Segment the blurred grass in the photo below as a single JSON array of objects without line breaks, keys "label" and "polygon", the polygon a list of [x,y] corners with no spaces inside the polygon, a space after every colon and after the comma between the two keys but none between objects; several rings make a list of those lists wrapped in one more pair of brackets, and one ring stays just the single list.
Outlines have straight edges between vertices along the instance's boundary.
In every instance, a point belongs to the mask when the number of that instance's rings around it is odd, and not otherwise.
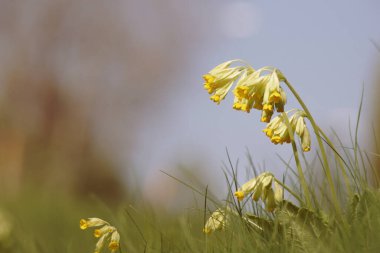
[{"label": "blurred grass", "polygon": [[[262,232],[255,231],[244,223],[239,216],[233,216],[229,226],[225,231],[219,231],[207,236],[202,233],[204,221],[204,212],[208,215],[217,207],[214,203],[207,202],[207,210],[203,210],[197,203],[189,203],[189,208],[175,213],[156,209],[140,200],[135,206],[127,203],[111,206],[99,200],[95,196],[84,201],[63,193],[59,193],[52,191],[39,191],[34,188],[27,189],[15,197],[3,196],[0,200],[2,212],[6,214],[13,227],[10,238],[5,242],[0,240],[0,252],[92,252],[96,242],[91,229],[83,231],[79,229],[79,219],[96,216],[108,221],[118,229],[121,234],[121,252],[296,252],[380,252],[380,241],[377,237],[380,233],[380,191],[366,187],[358,198],[356,204],[349,200],[344,207],[344,214],[340,217],[329,215],[328,220],[332,228],[328,238],[310,238],[300,242],[298,237],[285,236],[280,230],[266,230]],[[255,209],[251,210],[255,214],[266,217],[276,223],[278,219],[260,208],[260,204],[252,203]],[[231,201],[231,196],[227,196],[226,202]],[[225,206],[221,200],[220,207]],[[345,221],[338,224],[341,219]]]}]

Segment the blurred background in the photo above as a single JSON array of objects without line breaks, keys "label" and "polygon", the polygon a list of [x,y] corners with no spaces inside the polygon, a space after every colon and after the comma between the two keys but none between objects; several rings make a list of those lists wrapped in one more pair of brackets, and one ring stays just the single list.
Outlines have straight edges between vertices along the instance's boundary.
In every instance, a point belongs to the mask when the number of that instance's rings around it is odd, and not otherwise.
[{"label": "blurred background", "polygon": [[[211,102],[203,86],[202,75],[221,62],[237,58],[245,59],[256,69],[270,64],[281,69],[306,102],[320,125],[328,131],[332,126],[344,140],[348,140],[349,132],[348,123],[355,125],[362,90],[364,89],[363,109],[359,138],[370,147],[373,134],[368,132],[375,124],[379,90],[377,83],[380,35],[376,24],[380,23],[380,3],[374,0],[356,1],[282,1],[278,2],[231,0],[191,1],[163,0],[159,1],[43,0],[14,1],[0,0],[0,192],[8,198],[15,197],[27,187],[53,195],[57,192],[87,199],[91,194],[106,202],[121,203],[137,197],[163,208],[186,207],[192,196],[190,190],[161,172],[161,169],[192,184],[209,185],[211,190],[221,197],[227,192],[221,167],[227,161],[226,147],[234,163],[238,158],[243,169],[248,164],[246,154],[248,149],[259,168],[266,168],[280,175],[284,172],[284,165],[277,159],[272,159],[278,154],[289,160],[291,148],[272,145],[261,131],[265,127],[259,120],[259,111],[246,114],[232,110],[231,96],[218,106]],[[296,105],[295,100],[289,95],[288,109]],[[308,158],[316,155],[310,152]]]}]

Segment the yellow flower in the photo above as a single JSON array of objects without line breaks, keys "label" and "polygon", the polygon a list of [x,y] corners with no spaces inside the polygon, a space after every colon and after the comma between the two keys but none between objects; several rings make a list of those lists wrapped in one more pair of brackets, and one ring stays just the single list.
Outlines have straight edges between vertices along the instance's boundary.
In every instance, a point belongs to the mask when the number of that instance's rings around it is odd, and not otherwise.
[{"label": "yellow flower", "polygon": [[275,181],[274,182],[274,189],[270,187],[268,187],[264,188],[263,196],[263,200],[265,204],[266,208],[267,211],[272,212],[273,212],[278,205],[282,202],[283,198],[283,190],[281,186]]},{"label": "yellow flower", "polygon": [[228,222],[228,217],[225,211],[219,208],[215,211],[214,211],[207,221],[203,230],[204,233],[209,234],[217,230],[224,230]]},{"label": "yellow flower", "polygon": [[112,226],[107,222],[98,218],[90,218],[86,219],[81,219],[80,222],[80,227],[81,229],[85,229],[89,227],[96,227],[103,226],[100,228],[98,228],[94,230],[94,236],[99,239],[96,244],[95,247],[95,253],[100,253],[100,252],[104,245],[106,241],[110,241],[109,242],[108,248],[113,252],[119,248],[120,235],[119,234],[116,228]]},{"label": "yellow flower", "polygon": [[92,227],[101,226],[109,223],[105,221],[98,218],[88,218],[87,220],[85,219],[81,219],[80,222],[80,228],[83,230],[89,228],[87,227]]},{"label": "yellow flower", "polygon": [[[290,143],[291,141],[287,127],[284,119],[282,115],[279,115],[269,122],[266,127],[263,131],[270,139],[272,143],[276,144]],[[306,113],[300,110],[296,110],[296,111],[289,119],[290,126],[291,126],[294,133],[298,135],[301,139],[302,150],[305,152],[309,151],[311,143],[309,130],[307,129],[305,121]],[[292,111],[288,111],[287,114],[288,114]]]},{"label": "yellow flower", "polygon": [[100,237],[97,243],[96,242],[94,253],[100,253],[101,249],[103,248],[104,244],[107,234],[104,234],[104,235]]},{"label": "yellow flower", "polygon": [[116,230],[112,233],[111,237],[110,242],[108,246],[109,248],[112,252],[116,251],[119,247],[120,236],[118,232]]},{"label": "yellow flower", "polygon": [[[253,201],[257,201],[261,198],[265,204],[267,211],[272,212],[278,205],[282,200],[282,189],[277,183],[272,173],[264,172],[257,177],[250,180],[241,186],[241,188],[234,194],[240,202],[244,197],[253,192],[252,197]],[[274,183],[274,190],[272,186],[273,181]]]},{"label": "yellow flower", "polygon": [[106,225],[104,226],[103,227],[99,229],[95,229],[94,231],[94,235],[97,239],[98,238],[104,234],[111,233],[116,230],[116,228],[112,226]]},{"label": "yellow flower", "polygon": [[247,69],[243,73],[236,86],[233,92],[235,96],[233,107],[234,109],[243,111],[248,112],[253,108],[262,110],[262,99],[265,87],[265,82],[266,77],[260,77],[261,72],[255,71],[251,68],[247,67]]},{"label": "yellow flower", "polygon": [[262,188],[268,186],[266,185],[271,184],[271,183],[274,177],[273,174],[272,174],[268,172],[264,172],[257,177],[250,180],[241,186],[238,191],[233,194],[239,199],[237,200],[242,201],[244,197],[253,192],[253,198],[256,202],[260,197],[262,192]]},{"label": "yellow flower", "polygon": [[202,77],[205,80],[204,87],[208,92],[211,96],[209,98],[218,104],[223,100],[234,83],[241,73],[244,68],[240,66],[236,67],[230,67],[231,64],[238,60],[232,60],[223,63],[217,66]]},{"label": "yellow flower", "polygon": [[264,67],[256,71],[249,67],[246,67],[246,69],[242,75],[235,88],[234,91],[235,98],[233,108],[239,110],[250,112],[250,109],[254,108],[262,111],[261,121],[265,122],[269,122],[272,116],[274,109],[276,108],[278,112],[283,112],[286,101],[286,95],[280,85],[280,82],[285,79],[280,71],[272,67]]}]

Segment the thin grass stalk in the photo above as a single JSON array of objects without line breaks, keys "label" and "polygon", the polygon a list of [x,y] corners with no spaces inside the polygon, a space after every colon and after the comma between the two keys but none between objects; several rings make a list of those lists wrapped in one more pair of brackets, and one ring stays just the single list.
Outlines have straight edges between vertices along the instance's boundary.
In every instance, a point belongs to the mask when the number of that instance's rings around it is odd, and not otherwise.
[{"label": "thin grass stalk", "polygon": [[324,165],[325,165],[326,175],[333,198],[334,205],[336,210],[339,211],[340,209],[335,188],[332,177],[331,169],[330,169],[326,152],[321,139],[319,135],[319,130],[317,125],[306,105],[303,101],[299,95],[287,79],[285,78],[284,82],[288,87],[296,98],[299,103],[307,115],[310,122],[312,126],[318,142],[320,148],[323,161]]},{"label": "thin grass stalk", "polygon": [[281,181],[276,179],[277,178],[274,178],[276,182],[280,185],[286,190],[294,197],[300,202],[300,205],[304,205],[304,201],[292,190],[288,187]]},{"label": "thin grass stalk", "polygon": [[334,152],[335,160],[338,161],[339,167],[343,176],[343,180],[345,184],[347,191],[348,192],[351,197],[352,195],[352,191],[347,173],[343,164],[343,161],[345,164],[345,162],[342,157],[338,152],[335,146],[334,145],[327,136],[322,130],[322,129],[318,127],[318,129],[324,140],[330,147]]}]

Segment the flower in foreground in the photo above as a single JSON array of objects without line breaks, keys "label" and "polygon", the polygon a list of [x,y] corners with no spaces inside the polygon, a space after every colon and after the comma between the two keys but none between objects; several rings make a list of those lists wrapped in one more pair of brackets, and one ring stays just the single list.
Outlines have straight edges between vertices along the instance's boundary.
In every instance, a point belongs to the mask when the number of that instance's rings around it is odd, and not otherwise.
[{"label": "flower in foreground", "polygon": [[[276,144],[290,143],[291,141],[288,130],[287,126],[283,117],[283,115],[279,115],[273,119],[268,123],[266,127],[263,131],[270,139],[272,143]],[[305,112],[301,110],[297,110],[289,119],[290,126],[292,127],[293,132],[297,134],[301,139],[302,150],[305,152],[310,151],[310,147],[311,143],[309,130],[306,126],[305,119],[307,116]],[[286,114],[290,113],[289,110]]]},{"label": "flower in foreground", "polygon": [[[237,190],[234,194],[240,202],[248,195],[252,192],[252,197],[254,201],[258,201],[261,198],[265,205],[267,211],[272,212],[278,205],[278,204],[282,202],[283,198],[283,191],[281,186],[277,183],[275,178],[272,173],[264,172],[257,177],[250,180],[241,186],[238,191]],[[271,187],[274,182],[274,189]]]},{"label": "flower in foreground", "polygon": [[204,82],[204,87],[210,95],[210,99],[219,104],[221,100],[223,100],[234,83],[241,73],[244,68],[239,66],[237,67],[231,67],[229,66],[237,60],[232,60],[223,63],[215,67],[214,69],[210,70],[207,74],[203,75]]},{"label": "flower in foreground", "polygon": [[99,253],[103,247],[106,242],[108,241],[108,248],[112,251],[110,252],[115,252],[119,247],[120,236],[116,228],[112,226],[107,222],[98,218],[89,218],[87,219],[81,219],[80,222],[80,227],[83,231],[84,230],[91,227],[97,227],[94,231],[94,237],[99,238],[95,246],[95,253]]},{"label": "flower in foreground", "polygon": [[228,218],[226,212],[223,210],[219,208],[215,211],[214,211],[207,221],[203,230],[204,233],[209,234],[217,230],[224,230],[228,222]]}]

